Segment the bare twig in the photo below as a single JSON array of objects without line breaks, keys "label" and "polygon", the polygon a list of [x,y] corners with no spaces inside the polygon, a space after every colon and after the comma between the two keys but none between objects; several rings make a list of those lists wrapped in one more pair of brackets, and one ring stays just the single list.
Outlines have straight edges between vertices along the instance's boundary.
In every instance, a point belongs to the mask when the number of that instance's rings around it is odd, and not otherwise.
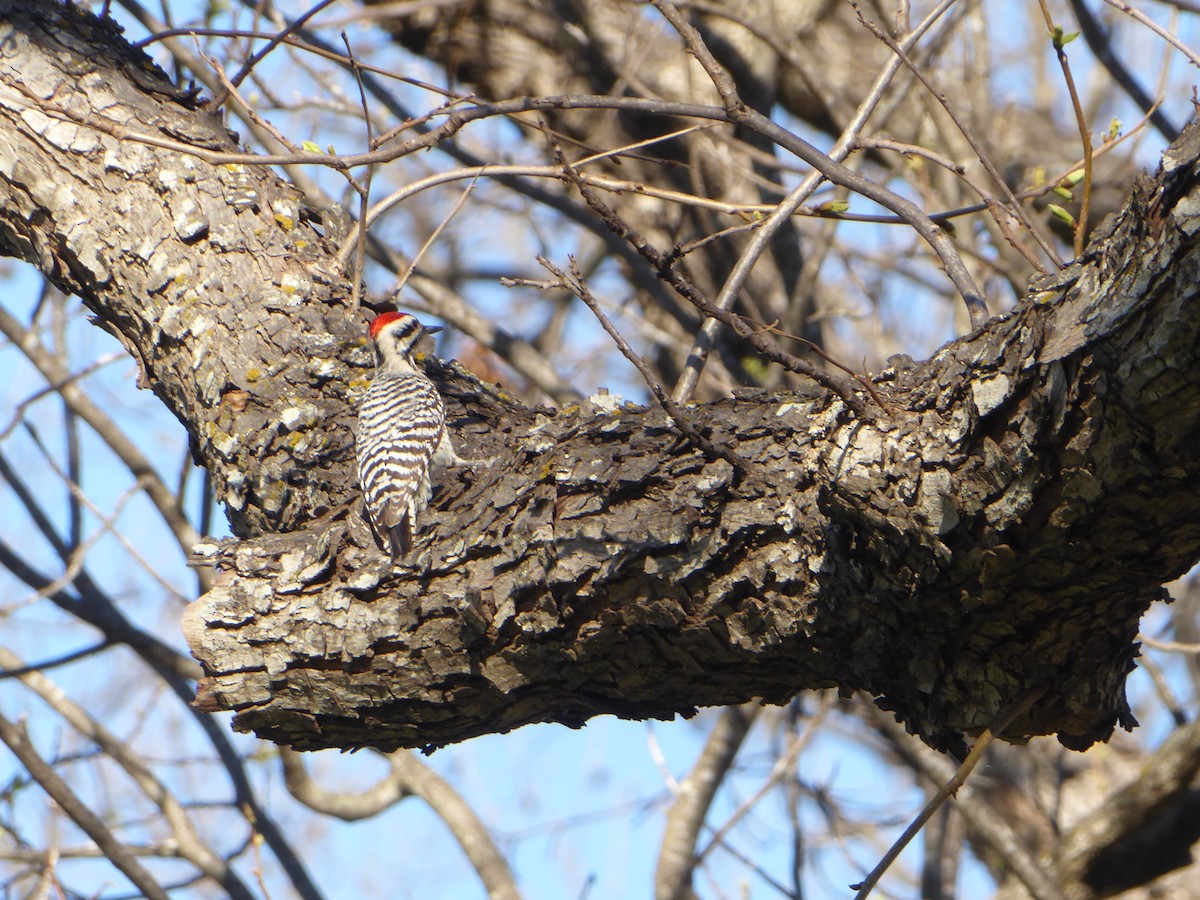
[{"label": "bare twig", "polygon": [[483,883],[490,900],[520,900],[521,894],[507,862],[492,840],[486,827],[471,807],[448,782],[411,752],[394,753],[390,761],[411,792],[425,801],[452,832]]},{"label": "bare twig", "polygon": [[[65,483],[73,504],[85,508],[100,521],[100,525],[84,543],[69,536],[66,546],[70,553],[64,561],[68,563],[66,571],[56,582],[55,591],[60,586],[70,583],[82,568],[88,549],[106,533],[111,534],[135,562],[170,595],[180,602],[186,602],[186,598],[165,578],[158,572],[130,540],[115,525],[124,507],[133,497],[144,489],[146,476],[141,476],[112,503],[112,511],[107,513],[96,505],[84,492],[78,481],[72,478],[59,467],[37,431],[31,423],[25,422],[26,430],[42,454],[48,467]],[[12,485],[13,479],[9,476],[8,480]]]},{"label": "bare twig", "polygon": [[[765,325],[761,323],[753,323],[756,328],[806,345],[810,351],[819,356],[829,364],[840,369],[862,386],[880,408],[894,416],[896,412],[880,395],[871,380],[858,373],[848,366],[835,358],[819,345],[801,336],[779,329],[775,324]],[[741,316],[740,318],[750,321],[749,317]]]},{"label": "bare twig", "polygon": [[19,676],[23,684],[42,698],[78,732],[99,747],[102,752],[120,766],[145,796],[159,808],[172,833],[177,855],[191,863],[200,871],[220,885],[230,897],[250,900],[254,895],[237,874],[200,836],[180,801],[153,773],[143,758],[134,753],[130,744],[112,733],[67,696],[56,684],[39,672],[30,672],[21,659],[6,648],[0,646],[0,673],[22,672]]},{"label": "bare twig", "polygon": [[111,363],[128,360],[128,354],[122,351],[110,353],[100,357],[79,371],[68,375],[65,379],[48,384],[33,393],[15,405],[12,417],[6,426],[0,430],[0,442],[4,441],[22,421],[26,410],[30,405],[47,396],[55,393],[64,387],[88,376]]},{"label": "bare twig", "polygon": [[703,295],[673,264],[673,259],[662,254],[639,233],[628,225],[612,208],[603,203],[577,175],[572,167],[560,153],[559,160],[588,205],[597,213],[613,233],[628,241],[654,268],[659,276],[672,286],[679,295],[694,305],[707,316],[718,319],[730,327],[766,357],[797,373],[804,374],[838,394],[849,407],[862,419],[869,418],[865,405],[855,393],[847,380],[830,374],[807,362],[781,350],[748,325],[739,317],[710,303]]},{"label": "bare twig", "polygon": [[1079,218],[1074,227],[1074,253],[1076,257],[1082,256],[1084,238],[1087,231],[1093,178],[1093,153],[1091,132],[1078,93],[1065,50],[1065,45],[1069,39],[1064,33],[1061,27],[1055,25],[1045,0],[1038,0],[1061,69],[1070,95],[1083,150],[1084,174]]},{"label": "bare twig", "polygon": [[[249,58],[231,80],[232,86],[238,86],[253,70],[259,63],[287,38],[304,27],[309,20],[325,8],[338,1],[336,0],[320,0],[310,8],[269,39],[267,45]],[[219,95],[215,100],[215,105],[219,106],[223,104],[226,98]]]},{"label": "bare twig", "polygon": [[1152,648],[1167,652],[1186,654],[1200,655],[1200,643],[1184,643],[1172,641],[1164,641],[1152,638],[1143,633],[1139,633],[1137,639]]},{"label": "bare twig", "polygon": [[107,444],[145,489],[147,494],[175,537],[180,548],[186,555],[199,539],[199,535],[183,513],[177,499],[158,474],[155,468],[133,441],[109,418],[71,378],[71,374],[64,364],[46,349],[34,332],[23,325],[5,309],[0,308],[0,331],[18,347],[49,383],[62,385],[59,392],[63,399]]},{"label": "bare twig", "polygon": [[[713,304],[719,309],[729,310],[751,270],[768,247],[771,239],[787,218],[799,210],[828,173],[823,167],[806,158],[815,170],[782,201],[772,209],[742,253]],[[869,94],[860,105],[852,120],[826,158],[835,165],[839,164],[854,147],[854,140],[883,95],[883,90],[899,67],[899,60],[890,60],[876,79]],[[693,394],[715,338],[718,321],[710,316],[702,325],[695,339],[684,369],[673,393],[676,402],[686,402]],[[667,17],[680,33],[691,52],[711,58],[699,34],[676,12]],[[952,4],[952,0],[943,0],[905,40],[905,46],[911,46]],[[902,221],[910,221],[907,217],[901,216]]]},{"label": "bare twig", "polygon": [[0,680],[17,677],[33,672],[44,672],[50,669],[77,661],[102,652],[113,645],[112,641],[106,638],[94,645],[64,654],[54,658],[41,661],[35,663],[21,664],[12,667],[7,664],[0,671]]},{"label": "bare twig", "polygon": [[235,106],[247,120],[261,132],[268,135],[281,146],[285,147],[289,152],[296,153],[299,149],[282,132],[262,116],[258,112],[241,94],[238,88],[228,79],[220,65],[216,60],[204,54],[200,54],[226,92],[228,97],[236,101]]},{"label": "bare twig", "polygon": [[[666,188],[650,183],[585,172],[579,167],[598,158],[595,156],[573,163],[581,180],[590,187],[616,194],[634,194],[739,217],[766,216],[779,209],[780,204],[757,204],[735,203]],[[501,180],[515,176],[563,180],[562,167],[546,165],[485,165],[437,172],[406,184],[373,205],[368,213],[368,226],[373,225],[384,214],[399,204],[424,191],[453,181],[474,180],[485,177]],[[845,221],[897,225],[909,225],[901,216],[842,212],[801,203],[792,211],[798,216]],[[893,141],[864,139],[858,146],[892,150],[901,153],[925,156],[959,174],[961,169],[942,156],[926,149]],[[928,214],[933,222],[942,223],[986,209],[986,204],[976,204]],[[750,228],[761,229],[765,221],[759,220],[735,226],[739,230]],[[686,245],[694,249],[714,237],[710,235]],[[344,247],[339,256],[344,259],[348,252]],[[1033,195],[1050,191],[1050,186]]]},{"label": "bare twig", "polygon": [[1179,136],[1179,131],[1160,107],[1160,103],[1148,94],[1134,75],[1116,54],[1110,35],[1106,33],[1104,27],[1083,0],[1068,0],[1079,24],[1081,33],[1095,57],[1105,68],[1121,88],[1149,119],[1151,123],[1168,142],[1172,142]]},{"label": "bare twig", "polygon": [[45,114],[94,129],[123,140],[130,140],[200,158],[214,164],[241,163],[251,165],[319,165],[342,170],[391,161],[441,143],[473,121],[496,116],[549,109],[625,109],[665,115],[729,121],[740,124],[773,141],[814,167],[830,180],[879,203],[904,219],[931,245],[966,304],[973,326],[981,327],[989,316],[983,297],[947,235],[916,204],[833,160],[809,143],[759,113],[740,107],[735,114],[717,107],[601,95],[525,98],[453,110],[446,114],[447,122],[397,145],[365,153],[340,155],[313,153],[261,155],[215,151],[133,129],[103,117],[83,115],[47,102],[20,84],[15,89]]},{"label": "bare twig", "polygon": [[[935,89],[923,72],[911,59],[905,49],[881,28],[865,16],[857,2],[851,2],[861,24],[883,43],[888,46],[937,101],[966,140],[979,161],[1003,194],[1006,201],[1005,210],[1019,221],[1038,243],[1044,253],[1060,268],[1064,264],[1053,247],[1030,222],[1017,198],[972,131],[961,119],[944,94]],[[984,199],[988,209],[1007,240],[1017,249],[1023,253],[1035,268],[1045,274],[1045,267],[1035,258],[1028,254],[996,209],[989,193],[971,185]]]},{"label": "bare twig", "polygon": [[489,897],[499,900],[519,900],[520,894],[508,864],[483,823],[453,788],[409,751],[401,751],[388,755],[389,773],[372,787],[359,793],[331,792],[317,784],[308,773],[300,754],[282,746],[281,755],[285,784],[290,794],[310,809],[347,821],[355,821],[377,815],[406,797],[415,796],[425,801],[450,829],[482,881]]},{"label": "bare twig", "polygon": [[714,85],[727,111],[736,119],[747,106],[739,95],[731,77],[710,52],[699,32],[670,0],[649,0],[652,4],[668,21],[682,37],[689,53],[698,61]]},{"label": "bare twig", "polygon": [[1136,778],[1109,797],[1100,808],[1084,818],[1062,838],[1054,854],[1061,882],[1069,887],[1087,884],[1086,874],[1103,852],[1119,845],[1123,837],[1162,826],[1153,824],[1172,800],[1186,795],[1200,769],[1200,721],[1193,721],[1175,729],[1147,760]]},{"label": "bare twig", "polygon": [[301,753],[281,745],[279,750],[285,787],[294,799],[308,808],[343,821],[357,821],[378,815],[411,794],[407,789],[395,768],[372,786],[362,791],[352,792],[326,790],[308,772]]},{"label": "bare twig", "polygon": [[979,737],[953,777],[938,790],[919,814],[890,848],[878,864],[861,883],[849,886],[856,891],[855,900],[865,900],[882,876],[903,850],[920,831],[929,818],[951,797],[961,788],[975,768],[992,742],[1017,718],[1027,710],[1046,693],[1046,688],[1036,688],[1028,691],[999,716]]},{"label": "bare twig", "polygon": [[[1104,0],[1111,6],[1123,12],[1157,34],[1185,56],[1194,65],[1200,68],[1200,55],[1177,37],[1131,4],[1114,0]],[[1172,5],[1182,8],[1192,8],[1177,0],[1171,0]]]},{"label": "bare twig", "polygon": [[710,460],[725,459],[743,478],[751,473],[748,463],[728,447],[715,443],[702,435],[683,412],[682,408],[669,397],[640,356],[634,351],[601,309],[580,275],[574,257],[570,258],[571,278],[565,274],[546,258],[539,256],[537,261],[557,279],[557,286],[567,289],[577,296],[595,315],[601,325],[614,341],[621,352],[635,367],[643,377],[655,398],[683,435]]},{"label": "bare twig", "polygon": [[[367,218],[371,186],[375,168],[369,165],[366,169],[361,185],[354,181],[352,183],[359,195],[359,221],[354,233],[355,263],[351,276],[352,289],[351,308],[356,310],[360,308],[363,284],[366,248]],[[348,60],[358,88],[365,127],[368,147],[372,150],[377,149],[370,111],[358,61],[354,54],[347,35],[342,31],[341,36],[346,48]],[[346,261],[339,257],[339,262],[344,270]]]},{"label": "bare twig", "polygon": [[716,830],[706,844],[696,853],[696,863],[702,862],[721,843],[739,821],[743,818],[780,782],[792,778],[799,755],[817,735],[831,707],[827,694],[821,698],[819,711],[808,721],[807,727],[790,741],[784,753],[779,756],[767,777],[753,795],[741,803],[737,810]]},{"label": "bare twig", "polygon": [[1177,698],[1162,669],[1151,655],[1142,653],[1139,664],[1147,673],[1155,686],[1155,690],[1164,706],[1170,715],[1175,726],[1179,727],[1187,723],[1189,719],[1187,711]]},{"label": "bare twig", "polygon": [[[408,284],[424,302],[415,304],[411,298],[405,304],[418,312],[428,311],[496,353],[546,395],[561,403],[580,399],[580,392],[557,373],[549,360],[526,340],[501,328],[490,318],[483,316],[446,284],[416,270],[409,278]],[[407,267],[406,261],[397,253],[389,248],[379,247],[380,259],[390,270],[398,272]]]}]

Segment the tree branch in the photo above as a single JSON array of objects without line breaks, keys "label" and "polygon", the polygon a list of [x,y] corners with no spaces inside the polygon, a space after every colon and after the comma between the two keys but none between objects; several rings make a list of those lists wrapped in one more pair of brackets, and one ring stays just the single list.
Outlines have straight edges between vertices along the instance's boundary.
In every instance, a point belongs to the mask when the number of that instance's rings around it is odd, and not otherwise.
[{"label": "tree branch", "polygon": [[[140,354],[153,387],[186,426],[239,535],[259,538],[203,545],[198,557],[218,567],[214,588],[187,611],[187,639],[206,670],[198,698],[204,709],[234,709],[236,726],[297,747],[435,746],[540,720],[579,724],[600,713],[650,719],[758,698],[780,703],[804,688],[835,686],[870,691],[934,746],[956,748],[1032,687],[1050,692],[1013,726],[1013,734],[1056,733],[1067,746],[1083,747],[1133,723],[1123,692],[1140,614],[1200,553],[1200,448],[1194,439],[1198,332],[1197,130],[1185,132],[1156,182],[1144,182],[1119,220],[1043,297],[949,345],[923,365],[897,357],[876,388],[896,415],[879,423],[849,415],[846,400],[819,387],[777,396],[759,392],[687,410],[699,432],[735,436],[734,452],[765,477],[734,484],[726,461],[710,462],[683,444],[662,414],[629,406],[607,413],[567,406],[557,417],[525,408],[449,366],[430,363],[447,399],[463,455],[498,459],[486,472],[440,478],[435,505],[424,515],[413,567],[394,576],[357,514],[350,448],[353,410],[368,369],[363,324],[347,313],[348,290],[330,263],[335,253],[309,228],[295,196],[259,165],[237,174],[174,145],[227,154],[233,142],[114,37],[101,35],[97,107],[161,124],[163,148],[118,139],[44,112],[1,71],[0,146],[15,148],[0,168],[0,246],[76,292]],[[728,121],[722,108],[618,98],[530,98],[450,113],[443,138],[472,117],[543,108],[616,108]],[[28,86],[66,83],[54,30],[27,17],[10,42]],[[804,155],[794,136],[752,116],[741,123]],[[71,209],[57,199],[65,182],[75,191]],[[162,215],[121,216],[124,203]],[[128,79],[131,64],[154,90]],[[430,146],[434,132],[405,146]]]}]

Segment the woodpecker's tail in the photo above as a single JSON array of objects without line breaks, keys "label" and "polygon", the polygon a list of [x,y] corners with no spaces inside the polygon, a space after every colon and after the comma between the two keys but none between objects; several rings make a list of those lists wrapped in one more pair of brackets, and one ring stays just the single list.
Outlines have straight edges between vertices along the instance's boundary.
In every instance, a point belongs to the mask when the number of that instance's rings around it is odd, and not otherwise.
[{"label": "woodpecker's tail", "polygon": [[406,513],[397,524],[387,529],[386,534],[393,563],[401,561],[412,550],[413,538],[412,524],[410,516]]}]

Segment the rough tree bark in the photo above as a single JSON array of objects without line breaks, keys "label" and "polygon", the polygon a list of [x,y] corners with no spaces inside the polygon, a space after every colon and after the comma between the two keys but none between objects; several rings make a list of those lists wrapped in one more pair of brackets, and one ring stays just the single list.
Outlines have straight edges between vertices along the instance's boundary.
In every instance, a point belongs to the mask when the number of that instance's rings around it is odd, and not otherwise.
[{"label": "rough tree bark", "polygon": [[79,296],[140,360],[146,381],[182,421],[227,504],[238,538],[197,549],[218,571],[215,587],[187,611],[186,637],[205,670],[198,703],[237,712],[234,726],[298,748],[435,746],[540,720],[579,725],[598,713],[650,719],[756,698],[775,703],[815,686],[868,690],[933,745],[953,749],[1033,689],[1046,692],[1007,736],[1056,733],[1066,746],[1084,747],[1132,723],[1123,692],[1140,614],[1200,555],[1200,384],[1197,380],[1200,200],[1200,130],[1190,129],[1083,260],[1014,312],[949,345],[923,364],[899,357],[876,381],[888,408],[862,420],[826,391],[745,395],[691,409],[695,424],[747,461],[747,477],[689,447],[659,412],[638,408],[529,411],[450,366],[434,365],[460,423],[456,440],[463,456],[494,456],[497,466],[445,477],[420,533],[414,565],[393,573],[361,523],[350,461],[353,402],[367,380],[363,316],[347,308],[348,289],[294,194],[263,167],[210,165],[203,151],[237,151],[233,140],[192,97],[179,93],[105,25],[59,4],[0,4],[0,246]]}]

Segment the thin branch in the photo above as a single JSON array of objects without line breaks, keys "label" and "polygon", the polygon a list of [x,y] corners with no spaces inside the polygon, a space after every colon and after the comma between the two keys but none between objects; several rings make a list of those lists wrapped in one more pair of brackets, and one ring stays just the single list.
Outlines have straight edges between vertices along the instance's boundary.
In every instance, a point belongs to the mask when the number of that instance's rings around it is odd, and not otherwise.
[{"label": "thin branch", "polygon": [[769,139],[819,170],[825,177],[888,208],[909,223],[934,250],[966,305],[973,327],[981,327],[990,315],[980,292],[947,235],[916,204],[833,160],[809,143],[759,113],[741,108],[734,115],[720,108],[694,104],[643,100],[638,98],[589,95],[525,98],[453,110],[446,114],[447,122],[399,145],[365,153],[336,156],[314,153],[261,155],[210,150],[133,129],[96,116],[82,115],[43,100],[22,85],[14,86],[34,107],[53,117],[95,129],[122,140],[130,140],[200,158],[213,164],[284,165],[318,165],[343,170],[394,160],[440,144],[472,121],[547,109],[622,109],[672,116],[701,118],[740,124]]},{"label": "thin branch", "polygon": [[[258,40],[272,40],[280,35],[276,32],[264,32],[251,29],[229,29],[184,27],[172,28],[154,18],[135,0],[121,0],[122,4],[145,28],[154,33],[131,44],[136,49],[142,49],[156,43],[164,43],[170,55],[200,78],[201,73],[193,69],[194,58],[183,52],[177,37],[190,37],[248,38]],[[444,97],[462,99],[462,95],[434,84],[410,77],[394,70],[360,61],[359,69]],[[322,42],[314,42],[288,34],[280,43],[287,46],[338,64],[348,69],[351,62],[346,55],[332,49]]]},{"label": "thin branch", "polygon": [[756,329],[780,336],[806,345],[810,351],[819,356],[828,364],[840,369],[862,386],[880,408],[892,415],[896,415],[896,410],[887,404],[871,381],[834,357],[817,344],[799,335],[781,330],[775,323],[767,324],[754,322],[747,316],[739,316],[744,320],[752,322]]},{"label": "thin branch", "polygon": [[[418,312],[428,311],[497,354],[541,391],[561,404],[581,398],[580,392],[557,372],[549,360],[526,340],[501,328],[490,318],[482,315],[463,299],[461,295],[439,280],[417,271],[409,277],[408,283],[412,290],[426,301],[424,309],[410,300],[405,304]],[[406,268],[406,262],[399,254],[389,248],[379,247],[381,261],[391,270],[398,272]]]},{"label": "thin branch", "polygon": [[1152,638],[1143,633],[1139,633],[1137,639],[1148,646],[1165,652],[1169,652],[1193,655],[1200,655],[1200,643],[1183,643],[1172,641],[1165,641]]},{"label": "thin branch", "polygon": [[[390,293],[397,296],[403,289],[413,274],[421,259],[461,209],[469,195],[474,189],[479,179],[487,169],[485,165],[460,194],[453,207],[442,219],[423,243],[417,252],[413,255],[393,286]],[[370,221],[368,213],[364,210],[365,221]]]},{"label": "thin branch", "polygon": [[1079,218],[1074,227],[1074,253],[1077,258],[1082,255],[1084,238],[1087,231],[1090,209],[1090,202],[1093,179],[1093,153],[1091,132],[1081,103],[1065,50],[1065,45],[1068,39],[1060,26],[1055,25],[1045,0],[1038,0],[1061,69],[1069,92],[1083,149],[1084,173]]},{"label": "thin branch", "polygon": [[[1057,267],[1061,268],[1064,264],[1053,247],[1030,222],[1024,210],[1003,176],[998,170],[970,128],[965,125],[944,94],[936,90],[920,68],[913,62],[904,48],[882,29],[864,15],[857,2],[851,2],[861,24],[890,49],[938,102],[967,142],[975,156],[1004,195],[1007,202],[1004,209],[1021,223]],[[995,208],[989,193],[976,188],[976,192],[985,200],[989,212],[1011,244],[1019,250],[1023,249],[1004,221],[1004,217]],[[1027,256],[1036,269],[1045,274],[1045,268],[1034,258]]]},{"label": "thin branch", "polygon": [[[824,371],[808,362],[783,351],[737,316],[712,304],[675,266],[673,256],[664,256],[639,233],[625,222],[616,211],[601,201],[582,180],[575,178],[574,183],[583,198],[613,233],[628,241],[637,251],[676,292],[707,316],[719,319],[766,357],[795,372],[806,375],[818,383],[837,393],[847,405],[861,418],[869,419],[865,404],[856,394],[848,381]],[[569,176],[572,170],[563,156],[564,170]]]},{"label": "thin branch", "polygon": [[[772,208],[757,233],[743,251],[718,295],[714,305],[723,310],[729,310],[750,272],[786,219],[799,210],[827,174],[822,167],[814,165],[814,171],[782,201]],[[845,159],[854,146],[854,140],[882,97],[884,89],[899,68],[899,61],[892,58],[878,75],[867,97],[860,104],[853,118],[826,159],[836,164]],[[718,322],[710,316],[702,325],[695,338],[682,374],[674,389],[673,398],[678,402],[687,402],[692,396],[714,341]],[[906,47],[914,44],[952,4],[954,0],[943,0],[905,40]],[[679,31],[691,51],[708,53],[698,33],[684,22],[687,29]],[[676,12],[672,25],[680,18]]]},{"label": "thin branch", "polygon": [[75,729],[121,767],[147,798],[158,807],[174,838],[175,855],[186,860],[222,887],[230,897],[251,900],[253,894],[231,867],[203,841],[181,803],[153,773],[142,758],[133,752],[129,743],[113,734],[68,697],[56,684],[39,672],[30,672],[19,657],[4,647],[0,647],[0,671],[4,674],[25,670],[19,677],[23,684],[38,695],[57,712]]},{"label": "thin branch", "polygon": [[[61,591],[49,597],[60,608],[98,629],[112,641],[127,644],[166,683],[183,704],[212,745],[233,786],[235,803],[253,820],[260,835],[274,854],[299,896],[307,900],[320,900],[321,895],[282,831],[259,802],[246,774],[242,757],[229,741],[223,722],[191,706],[195,696],[194,682],[200,675],[200,665],[171,648],[155,636],[134,626],[102,591],[91,581],[86,572],[81,572],[73,584],[80,596],[74,597]],[[36,591],[51,580],[36,570],[6,543],[0,539],[0,565]]]},{"label": "thin branch", "polygon": [[306,770],[301,754],[286,747],[279,747],[285,784],[292,797],[314,811],[346,821],[354,821],[375,816],[409,796],[419,796],[440,816],[457,840],[483,882],[490,898],[518,899],[520,895],[508,865],[486,828],[452,787],[408,751],[402,751],[386,756],[391,771],[372,787],[357,793],[329,791],[319,785]]},{"label": "thin branch", "polygon": [[[222,92],[221,81],[200,55],[192,53],[181,40],[171,38],[166,41],[167,50],[215,95]],[[302,167],[282,164],[293,186],[302,192],[313,206],[321,208],[320,199],[325,195],[317,181],[309,177]],[[250,109],[237,96],[229,95],[228,106],[244,123],[257,140],[265,146],[273,146],[274,137],[256,123]],[[122,5],[150,32],[169,32],[166,24],[156,19],[135,0],[121,0]],[[192,31],[183,32],[191,37]]]},{"label": "thin branch", "polygon": [[34,663],[23,664],[16,667],[7,667],[0,669],[0,680],[17,677],[33,672],[44,672],[53,668],[80,660],[104,651],[115,644],[106,638],[96,644],[49,659]]},{"label": "thin branch", "polygon": [[168,894],[158,882],[141,864],[134,855],[79,798],[68,785],[40,755],[32,745],[23,726],[18,726],[0,714],[0,740],[5,743],[30,775],[68,817],[73,821],[94,841],[108,859],[150,900],[169,900]]},{"label": "thin branch", "polygon": [[[583,165],[598,158],[594,156],[572,163],[580,179],[589,186],[615,194],[634,194],[700,209],[709,210],[743,218],[757,217],[755,221],[733,226],[738,230],[764,227],[762,219],[781,208],[779,203],[735,203],[661,187],[654,184],[581,171]],[[547,165],[508,165],[484,164],[479,166],[436,172],[406,184],[372,206],[367,217],[368,227],[373,226],[381,216],[419,193],[444,184],[487,177],[501,182],[514,176],[563,180],[562,167]],[[793,209],[796,216],[831,220],[907,226],[908,222],[900,216],[843,212],[801,203]],[[963,169],[945,158],[924,148],[892,141],[863,139],[857,146],[893,150],[899,153],[925,156],[961,175]],[[948,210],[929,213],[930,220],[940,224],[987,209],[986,204],[980,203]],[[693,249],[716,236],[709,235],[687,245]],[[1037,196],[1052,189],[1054,185],[1022,196]],[[349,251],[344,247],[338,255],[345,259]]]},{"label": "thin branch", "polygon": [[127,434],[112,421],[71,378],[70,370],[41,344],[33,330],[25,327],[7,310],[0,306],[0,331],[17,346],[48,382],[62,385],[59,392],[65,402],[111,449],[141,485],[175,538],[180,548],[186,555],[199,540],[199,535],[184,514],[175,496],[158,474],[154,466]]},{"label": "thin branch", "polygon": [[258,110],[243,97],[238,89],[227,77],[217,61],[206,55],[201,53],[200,57],[208,64],[215,77],[222,86],[229,97],[236,101],[235,107],[242,112],[242,116],[253,126],[292,153],[299,152],[298,148],[278,129],[259,114]]},{"label": "thin branch", "polygon": [[521,894],[507,862],[493,841],[487,828],[471,807],[452,786],[411,752],[399,752],[391,755],[390,762],[409,790],[427,803],[437,816],[447,825],[482,881],[490,900],[520,900]]},{"label": "thin branch", "polygon": [[[1036,688],[1028,691],[997,717],[990,726],[982,732],[952,778],[943,784],[923,809],[888,850],[878,864],[861,883],[849,886],[856,892],[855,900],[865,900],[886,871],[934,813],[950,798],[956,795],[980,761],[987,749],[1007,728],[1012,722],[1026,711],[1047,692],[1045,688]],[[1046,894],[1035,892],[1039,900],[1058,899],[1057,892]]]},{"label": "thin branch", "polygon": [[564,288],[577,296],[593,312],[604,329],[614,341],[621,352],[635,367],[643,377],[655,398],[683,435],[710,460],[724,459],[743,477],[748,476],[751,471],[747,462],[728,447],[712,441],[702,435],[686,416],[681,407],[670,398],[644,361],[631,347],[601,309],[580,275],[574,256],[570,258],[571,278],[567,276],[546,258],[539,256],[536,260],[557,279],[557,286]]},{"label": "thin branch", "polygon": [[649,0],[653,5],[681,36],[688,51],[700,64],[714,85],[726,109],[733,118],[739,117],[747,107],[740,97],[729,74],[717,61],[708,48],[699,32],[670,0]]},{"label": "thin branch", "polygon": [[102,368],[112,363],[129,359],[128,354],[122,351],[104,355],[79,371],[71,374],[65,379],[48,384],[34,392],[15,405],[12,417],[6,426],[0,430],[0,443],[8,438],[23,419],[28,407],[45,397],[59,392],[61,388],[87,377]]},{"label": "thin branch", "polygon": [[794,777],[796,763],[800,754],[818,734],[821,725],[830,711],[831,704],[827,693],[821,697],[819,711],[809,721],[807,727],[790,741],[785,752],[779,756],[766,779],[755,793],[741,804],[738,808],[713,834],[707,843],[696,855],[697,863],[703,861],[715,848],[721,844],[732,829],[739,822],[780,782]]},{"label": "thin branch", "polygon": [[[355,180],[353,183],[359,195],[359,221],[354,233],[355,262],[351,275],[352,289],[351,308],[355,310],[360,308],[364,274],[367,237],[367,215],[369,208],[370,193],[375,167],[368,165],[361,186]],[[341,37],[345,45],[349,62],[359,93],[361,108],[366,129],[367,145],[371,150],[377,149],[370,111],[358,61],[354,54],[347,35],[343,30]],[[338,258],[342,268],[345,269],[345,259]],[[302,23],[298,22],[289,27],[296,27]]]},{"label": "thin branch", "polygon": [[[1195,66],[1200,67],[1200,54],[1181,41],[1177,36],[1169,32],[1138,9],[1130,4],[1116,0],[1104,0],[1110,5],[1129,16],[1154,32],[1183,54]],[[1180,0],[1173,0],[1172,5],[1184,8]]]},{"label": "thin branch", "polygon": [[[111,513],[104,512],[83,492],[82,487],[61,469],[31,423],[26,422],[25,427],[49,467],[63,481],[74,504],[85,506],[102,524],[82,545],[79,541],[67,541],[66,545],[70,552],[67,569],[59,579],[64,585],[72,581],[82,566],[88,549],[105,533],[110,533],[136,563],[170,595],[180,602],[187,600],[168,579],[159,574],[136,546],[115,525],[125,505],[138,493],[145,488],[145,476],[140,476],[114,503]],[[12,483],[13,479],[6,476],[6,480]]]},{"label": "thin branch", "polygon": [[318,784],[308,772],[301,754],[286,746],[279,746],[279,751],[285,787],[293,798],[311,810],[346,822],[357,821],[376,816],[411,794],[393,762],[391,771],[373,786],[359,792],[330,791]]},{"label": "thin branch", "polygon": [[[290,23],[278,33],[269,39],[267,45],[249,58],[231,80],[232,87],[236,87],[249,75],[258,64],[287,38],[303,28],[306,23],[318,13],[339,0],[320,0]],[[219,96],[214,99],[214,104],[218,107],[225,102],[226,97]]]},{"label": "thin branch", "polygon": [[1159,102],[1150,97],[1135,76],[1124,64],[1115,52],[1111,37],[1083,0],[1068,0],[1079,24],[1082,35],[1093,54],[1109,73],[1117,84],[1143,112],[1158,131],[1168,142],[1172,142],[1179,136],[1179,131],[1162,110]]},{"label": "thin branch", "polygon": [[1200,721],[1195,721],[1174,730],[1154,753],[1150,755],[1137,778],[1106,799],[1105,803],[1063,836],[1054,853],[1062,883],[1069,885],[1086,884],[1086,875],[1104,851],[1117,845],[1121,839],[1141,829],[1149,828],[1171,798],[1179,797],[1189,789],[1200,769]]},{"label": "thin branch", "polygon": [[1181,726],[1187,723],[1189,719],[1187,712],[1177,698],[1164,673],[1153,657],[1147,654],[1142,654],[1140,658],[1140,665],[1150,677],[1154,685],[1159,698],[1170,715],[1175,726]]}]

